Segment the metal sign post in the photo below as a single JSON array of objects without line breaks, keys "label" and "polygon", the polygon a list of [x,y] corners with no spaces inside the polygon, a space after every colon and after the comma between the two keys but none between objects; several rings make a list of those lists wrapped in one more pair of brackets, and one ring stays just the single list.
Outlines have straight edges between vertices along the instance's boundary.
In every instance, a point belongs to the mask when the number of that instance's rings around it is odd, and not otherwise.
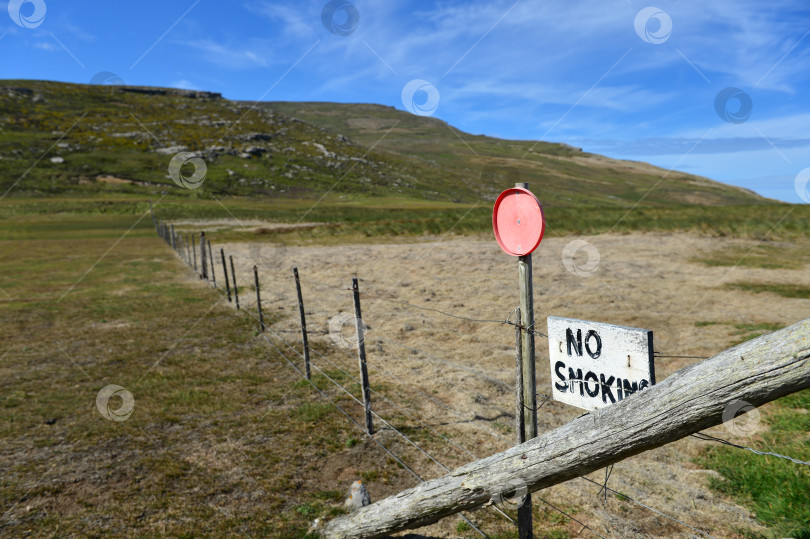
[{"label": "metal sign post", "polygon": [[[545,220],[539,200],[529,191],[527,183],[516,183],[515,188],[504,191],[497,199],[493,212],[493,228],[497,242],[507,254],[518,257],[519,292],[520,300],[518,327],[520,333],[517,344],[519,355],[517,398],[518,415],[522,417],[522,421],[518,419],[516,423],[523,431],[518,433],[518,442],[525,442],[537,436],[537,421],[533,290],[532,279],[532,260],[531,253],[540,245],[545,229]],[[532,508],[531,495],[527,493],[518,508],[518,530],[520,539],[529,539],[533,537],[532,526]]]}]

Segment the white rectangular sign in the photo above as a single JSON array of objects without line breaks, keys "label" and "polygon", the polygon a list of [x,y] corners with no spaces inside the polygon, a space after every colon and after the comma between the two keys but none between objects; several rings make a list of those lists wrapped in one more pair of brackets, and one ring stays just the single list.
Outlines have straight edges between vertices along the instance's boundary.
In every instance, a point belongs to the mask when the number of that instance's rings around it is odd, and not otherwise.
[{"label": "white rectangular sign", "polygon": [[553,399],[588,410],[604,407],[621,400],[636,392],[655,384],[652,331],[587,321],[556,317],[548,317],[548,333]]}]

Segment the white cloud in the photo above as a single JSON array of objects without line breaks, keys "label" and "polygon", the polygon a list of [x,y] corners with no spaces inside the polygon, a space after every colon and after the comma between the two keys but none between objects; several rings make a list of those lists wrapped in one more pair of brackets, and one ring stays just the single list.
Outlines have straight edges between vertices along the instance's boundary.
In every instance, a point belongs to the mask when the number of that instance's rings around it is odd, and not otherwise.
[{"label": "white cloud", "polygon": [[234,47],[206,39],[186,41],[183,44],[194,49],[199,52],[204,60],[229,69],[248,69],[258,67],[269,67],[272,55],[268,49],[261,45],[248,48],[242,46]]},{"label": "white cloud", "polygon": [[246,9],[267,18],[278,25],[282,34],[288,38],[311,39],[319,29],[318,27],[320,19],[311,9],[307,9],[306,3],[299,2],[291,5],[284,5],[277,2],[262,1],[248,3],[244,5]]},{"label": "white cloud", "polygon": [[59,51],[61,49],[54,44],[46,41],[47,42],[38,42],[34,44],[35,48],[51,52]]},{"label": "white cloud", "polygon": [[188,90],[201,90],[198,86],[191,82],[185,79],[181,79],[170,83],[168,87]]}]

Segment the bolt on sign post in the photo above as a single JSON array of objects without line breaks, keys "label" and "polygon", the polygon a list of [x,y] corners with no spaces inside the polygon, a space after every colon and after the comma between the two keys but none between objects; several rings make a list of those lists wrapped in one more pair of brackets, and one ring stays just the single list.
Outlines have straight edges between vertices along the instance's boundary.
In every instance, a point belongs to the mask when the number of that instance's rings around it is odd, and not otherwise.
[{"label": "bolt on sign post", "polygon": [[548,317],[548,335],[553,399],[587,410],[602,408],[624,399],[655,384],[653,332],[648,330],[559,317]]},{"label": "bolt on sign post", "polygon": [[[501,193],[495,203],[493,211],[493,229],[496,240],[503,251],[518,258],[519,289],[520,297],[519,321],[521,332],[520,342],[522,385],[522,403],[518,402],[523,414],[522,426],[523,430],[522,436],[518,436],[519,440],[528,441],[537,436],[536,387],[535,364],[534,320],[531,253],[539,246],[545,232],[545,220],[540,202],[528,189],[528,183],[517,183],[515,187]],[[518,508],[518,526],[520,539],[533,538],[530,494],[526,496]],[[521,396],[518,390],[518,401]]]}]

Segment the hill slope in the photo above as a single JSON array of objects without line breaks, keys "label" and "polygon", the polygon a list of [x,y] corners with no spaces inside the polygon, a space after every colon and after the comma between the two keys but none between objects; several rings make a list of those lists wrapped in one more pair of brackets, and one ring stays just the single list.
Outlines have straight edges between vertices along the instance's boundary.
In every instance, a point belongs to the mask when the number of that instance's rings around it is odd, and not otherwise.
[{"label": "hill slope", "polygon": [[[559,205],[583,204],[594,205],[618,205],[635,202],[663,177],[662,181],[645,199],[645,203],[713,205],[762,203],[767,200],[750,191],[681,172],[669,172],[645,163],[613,159],[585,152],[565,144],[543,142],[507,140],[465,133],[436,118],[418,116],[383,105],[301,102],[272,102],[260,104],[271,111],[294,116],[328,130],[341,133],[362,144],[409,156],[415,156],[448,170],[460,170],[483,194],[495,195],[503,185],[519,181],[529,181],[535,192],[543,194],[544,202]],[[492,189],[496,182],[499,189]]]},{"label": "hill slope", "polygon": [[[644,196],[645,205],[662,206],[686,204],[707,205],[756,204],[768,201],[749,191],[681,173],[668,173],[647,164],[613,160],[559,144],[510,141],[461,133],[440,120],[415,116],[384,106],[322,103],[261,103],[257,105],[223,99],[218,93],[121,86],[92,86],[40,81],[0,81],[0,193],[14,185],[13,194],[40,194],[72,192],[153,192],[171,187],[175,194],[269,196],[276,198],[316,198],[327,192],[363,197],[398,197],[410,199],[472,202],[491,199],[519,178],[530,183],[546,205],[630,207]],[[170,160],[179,151],[196,152],[208,166],[204,187],[192,192],[177,188],[167,173]]]}]

